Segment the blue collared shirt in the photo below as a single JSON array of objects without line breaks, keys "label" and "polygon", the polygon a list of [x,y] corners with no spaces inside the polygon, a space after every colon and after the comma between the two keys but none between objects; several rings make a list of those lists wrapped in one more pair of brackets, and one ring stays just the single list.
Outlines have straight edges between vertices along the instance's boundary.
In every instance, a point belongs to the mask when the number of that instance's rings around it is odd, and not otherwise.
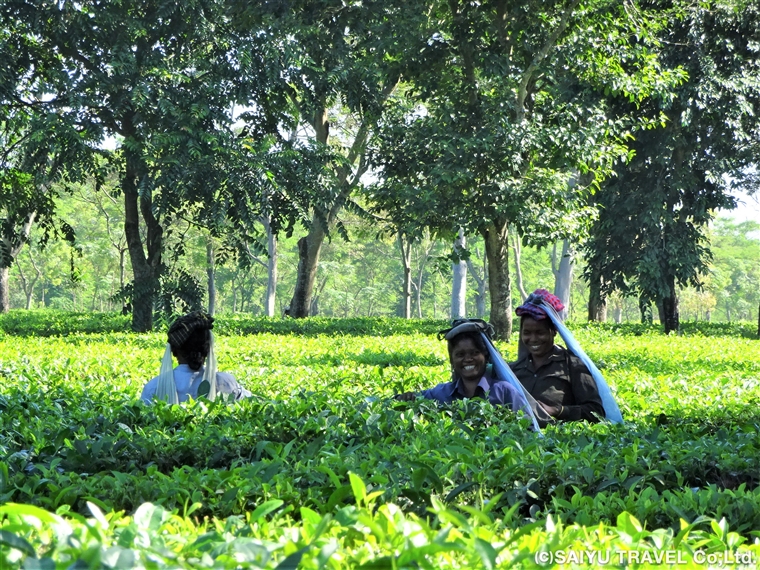
[{"label": "blue collared shirt", "polygon": [[[491,381],[484,375],[475,390],[475,397],[486,397],[492,405],[509,406],[514,412],[530,410],[528,404],[523,395],[507,381]],[[446,403],[465,398],[464,389],[459,378],[436,386],[418,393],[427,399],[431,399]]]}]

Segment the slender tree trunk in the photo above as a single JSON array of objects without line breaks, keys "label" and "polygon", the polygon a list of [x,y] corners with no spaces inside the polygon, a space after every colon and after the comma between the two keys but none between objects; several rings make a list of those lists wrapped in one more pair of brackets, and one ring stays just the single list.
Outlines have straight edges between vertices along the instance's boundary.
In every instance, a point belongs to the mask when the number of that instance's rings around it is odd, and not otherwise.
[{"label": "slender tree trunk", "polygon": [[[574,252],[571,244],[569,240],[565,239],[563,243],[561,258],[557,269],[553,269],[555,279],[554,294],[561,300],[565,307],[560,316],[563,320],[567,318],[570,312],[570,295],[573,276],[574,258]],[[554,257],[552,261],[554,267]]]},{"label": "slender tree trunk", "polygon": [[411,319],[411,291],[412,287],[411,270],[411,251],[412,247],[411,240],[404,241],[403,233],[400,230],[397,235],[397,241],[400,251],[402,260],[403,274],[402,300],[403,314],[403,318],[407,319]]},{"label": "slender tree trunk", "polygon": [[272,231],[269,218],[264,218],[264,224],[268,240],[268,256],[267,271],[268,269],[266,296],[265,301],[266,315],[274,318],[276,309],[276,290],[278,278],[278,263],[277,238]]},{"label": "slender tree trunk", "polygon": [[26,293],[26,301],[25,308],[26,310],[30,310],[32,306],[33,298],[34,285],[36,281],[37,280],[33,281],[29,289]]},{"label": "slender tree trunk", "polygon": [[[134,276],[134,287],[132,299],[132,329],[136,332],[144,332],[152,330],[154,299],[159,287],[158,280],[162,265],[162,229],[152,212],[150,195],[140,195],[138,191],[138,182],[144,169],[140,167],[139,160],[131,152],[126,151],[126,171],[122,182],[125,204],[125,234]],[[141,214],[146,226],[147,256],[143,246],[139,221]]]},{"label": "slender tree trunk", "polygon": [[760,305],[759,303],[758,310],[758,330],[757,332],[759,338],[760,336]]},{"label": "slender tree trunk", "polygon": [[9,279],[9,267],[5,266],[0,267],[0,313],[7,313],[10,308]]},{"label": "slender tree trunk", "polygon": [[28,241],[32,226],[36,217],[36,212],[29,212],[21,228],[20,228],[17,242],[12,242],[10,238],[3,236],[0,245],[0,313],[7,313],[10,308],[9,277],[9,269],[15,259],[16,259],[24,244]]},{"label": "slender tree trunk", "polygon": [[679,303],[675,283],[675,278],[671,276],[668,283],[669,295],[661,300],[662,312],[662,322],[664,326],[664,331],[666,334],[674,331],[678,333],[680,326]]},{"label": "slender tree trunk", "polygon": [[453,277],[452,282],[451,309],[450,314],[452,319],[461,318],[466,317],[466,293],[467,265],[465,260],[460,257],[466,246],[466,240],[463,229],[460,228],[453,247],[453,252],[455,261],[452,262]]},{"label": "slender tree trunk", "polygon": [[[419,259],[417,277],[415,285],[415,292],[418,318],[422,318],[421,299],[421,293],[423,284],[424,272],[427,263],[433,250],[435,245],[428,234],[426,238],[427,242],[427,246],[423,248]],[[433,286],[435,289],[435,279],[433,279]],[[434,298],[435,296],[435,290],[434,292]]]},{"label": "slender tree trunk", "polygon": [[607,302],[601,291],[600,283],[596,280],[592,279],[589,284],[588,321],[605,322],[607,318]]},{"label": "slender tree trunk", "polygon": [[123,289],[125,285],[125,276],[126,270],[125,255],[128,251],[125,249],[119,249],[119,265],[120,287]]},{"label": "slender tree trunk", "polygon": [[437,290],[435,276],[433,279],[433,318],[437,320]]},{"label": "slender tree trunk", "polygon": [[31,309],[31,307],[33,300],[33,292],[37,282],[41,280],[43,276],[41,271],[34,258],[31,252],[31,249],[28,249],[27,252],[32,266],[35,272],[35,278],[32,280],[29,292],[27,296],[27,310]]},{"label": "slender tree trunk", "polygon": [[484,258],[483,271],[483,276],[479,275],[470,257],[467,261],[469,273],[475,281],[477,286],[476,301],[476,318],[483,318],[485,314],[485,305],[487,293],[487,280],[488,278],[487,265]]},{"label": "slender tree trunk", "polygon": [[639,307],[641,318],[642,324],[652,324],[653,320],[651,305],[650,301],[647,300],[643,297],[639,297]]},{"label": "slender tree trunk", "polygon": [[512,240],[515,262],[515,270],[516,284],[522,300],[523,302],[527,299],[528,295],[524,287],[521,266],[521,245],[519,236],[515,233]]},{"label": "slender tree trunk", "polygon": [[508,224],[506,219],[497,218],[486,226],[482,232],[485,241],[487,261],[489,270],[489,287],[491,304],[490,313],[490,322],[494,327],[496,339],[508,341],[512,332],[511,287],[509,269],[509,257]]},{"label": "slender tree trunk", "polygon": [[[319,312],[319,299],[328,281],[328,276],[324,276],[321,282],[318,286],[311,300],[310,305],[309,316],[317,316]],[[346,303],[344,311],[344,316],[348,316],[349,309],[348,304],[349,293],[346,291]]]},{"label": "slender tree trunk", "polygon": [[40,276],[39,270],[33,263],[33,266],[37,273],[34,278],[30,278],[28,279],[24,273],[20,263],[16,260],[16,265],[21,282],[22,288],[24,292],[26,300],[25,303],[25,309],[30,310],[32,305],[33,293],[35,285]]},{"label": "slender tree trunk", "polygon": [[208,313],[213,316],[215,314],[216,300],[217,293],[215,281],[215,263],[213,246],[211,236],[207,237],[206,250],[207,274],[208,304]]},{"label": "slender tree trunk", "polygon": [[100,290],[99,284],[99,280],[95,279],[94,284],[93,283],[94,287],[93,295],[91,303],[91,312],[95,312],[95,310],[97,303],[98,297]]},{"label": "slender tree trunk", "polygon": [[0,245],[0,313],[7,313],[10,309],[10,268],[17,256],[28,239],[32,229],[32,225],[37,214],[36,212],[31,212],[27,217],[19,233],[19,239],[17,244],[13,245],[10,238],[3,236]]}]

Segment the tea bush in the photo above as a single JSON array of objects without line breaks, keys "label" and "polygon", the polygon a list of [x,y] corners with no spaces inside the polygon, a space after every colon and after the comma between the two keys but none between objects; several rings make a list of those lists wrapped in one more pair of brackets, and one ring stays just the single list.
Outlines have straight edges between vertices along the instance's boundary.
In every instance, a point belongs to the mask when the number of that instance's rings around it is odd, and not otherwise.
[{"label": "tea bush", "polygon": [[[119,330],[46,336],[7,329],[0,341],[0,504],[0,563],[30,567],[277,567],[329,568],[545,566],[562,563],[561,553],[612,553],[611,565],[659,565],[656,554],[685,555],[687,564],[710,564],[699,556],[736,554],[756,558],[760,526],[759,447],[760,348],[740,327],[691,330],[680,336],[663,336],[651,327],[575,326],[576,336],[599,366],[617,395],[627,425],[565,424],[536,434],[510,412],[477,399],[441,406],[423,399],[404,404],[391,398],[394,393],[428,387],[448,378],[447,350],[434,334],[446,323],[363,319],[331,320],[286,321],[221,317],[216,325],[219,368],[233,373],[255,396],[235,405],[200,400],[181,406],[144,406],[136,400],[144,383],[158,372],[165,339],[161,333],[135,334]],[[514,358],[515,344],[499,346],[507,359]],[[636,552],[641,559],[620,558],[619,552]],[[87,331],[109,320],[95,316]]]}]

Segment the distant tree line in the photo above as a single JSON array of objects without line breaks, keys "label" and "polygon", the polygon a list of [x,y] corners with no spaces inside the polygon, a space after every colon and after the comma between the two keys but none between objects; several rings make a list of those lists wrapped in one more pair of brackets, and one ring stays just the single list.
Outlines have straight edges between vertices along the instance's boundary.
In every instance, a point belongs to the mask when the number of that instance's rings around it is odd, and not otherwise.
[{"label": "distant tree line", "polygon": [[[39,245],[42,228],[33,228],[29,243],[10,267],[9,277],[10,308],[52,308],[75,311],[121,311],[126,301],[119,293],[132,271],[123,236],[123,210],[120,203],[92,185],[80,185],[59,200],[58,211],[77,234],[75,247],[63,240]],[[281,235],[278,245],[278,277],[275,289],[273,312],[269,313],[269,259],[265,253],[255,254],[248,265],[223,257],[221,240],[210,238],[203,230],[188,225],[177,232],[184,242],[185,255],[167,261],[166,276],[174,276],[173,295],[162,296],[163,313],[180,312],[193,305],[207,308],[213,296],[215,311],[283,316],[294,291],[298,261],[298,240],[305,233],[302,228],[289,238]],[[343,218],[351,241],[335,239],[325,244],[311,305],[312,314],[335,317],[404,316],[404,261],[394,236],[377,236],[376,228],[358,215]],[[708,234],[713,257],[701,291],[688,287],[679,290],[682,319],[692,321],[735,321],[752,319],[760,299],[760,225],[753,222],[736,223],[727,218],[717,218]],[[410,246],[409,264],[412,279],[410,305],[412,318],[451,318],[455,268],[451,241],[428,235]],[[512,291],[512,305],[522,302],[521,289],[526,292],[538,287],[555,288],[562,247],[537,248],[529,246],[512,251],[510,271],[519,276]],[[468,241],[468,256],[462,294],[463,315],[488,317],[488,289],[483,239],[472,235]],[[640,321],[639,299],[614,293],[608,300],[608,320],[620,322]],[[585,320],[590,288],[582,279],[571,280],[568,319]],[[576,273],[583,272],[583,259],[577,260]],[[207,254],[210,245],[214,253],[211,263]],[[192,291],[179,282],[194,283]],[[75,271],[71,272],[72,254]]]}]

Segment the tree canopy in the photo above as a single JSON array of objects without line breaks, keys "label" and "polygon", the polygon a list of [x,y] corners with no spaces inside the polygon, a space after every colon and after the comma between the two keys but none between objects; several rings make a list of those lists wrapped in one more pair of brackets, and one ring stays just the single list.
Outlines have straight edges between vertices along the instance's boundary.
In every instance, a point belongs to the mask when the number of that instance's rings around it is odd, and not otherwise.
[{"label": "tree canopy", "polygon": [[671,98],[645,100],[642,107],[654,107],[668,117],[664,128],[636,133],[632,147],[636,156],[629,164],[616,166],[615,176],[604,185],[596,200],[600,213],[586,247],[588,264],[586,274],[593,286],[599,286],[604,296],[616,290],[639,296],[644,306],[656,302],[666,332],[679,327],[677,285],[701,287],[710,257],[706,229],[717,208],[732,208],[731,187],[754,185],[754,173],[749,167],[760,155],[760,71],[757,58],[757,46],[760,38],[758,5],[741,2],[710,5],[682,5],[678,2],[660,3],[670,22],[660,33],[663,37],[663,59],[670,66],[681,65],[688,73],[688,80],[676,88]]},{"label": "tree canopy", "polygon": [[382,180],[370,197],[384,209],[408,211],[407,217],[425,225],[478,232],[485,238],[489,265],[492,320],[500,337],[507,338],[511,331],[510,282],[507,263],[509,226],[533,238],[548,240],[570,232],[579,219],[578,210],[589,184],[568,184],[581,173],[588,182],[603,180],[616,161],[627,157],[630,132],[635,125],[651,126],[653,118],[640,113],[612,116],[611,100],[619,96],[638,104],[653,94],[663,94],[684,75],[659,63],[657,33],[663,24],[661,17],[640,7],[634,14],[616,2],[495,2],[486,4],[452,1],[430,3],[430,18],[413,73],[406,77],[408,88],[383,117],[373,156]]}]

